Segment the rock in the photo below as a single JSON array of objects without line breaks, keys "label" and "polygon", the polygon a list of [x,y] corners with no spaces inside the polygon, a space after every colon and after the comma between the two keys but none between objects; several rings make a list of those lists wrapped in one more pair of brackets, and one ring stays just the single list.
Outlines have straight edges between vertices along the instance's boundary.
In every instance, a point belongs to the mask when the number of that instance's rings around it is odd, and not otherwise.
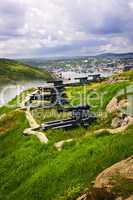
[{"label": "rock", "polygon": [[67,140],[63,140],[54,144],[54,148],[58,151],[61,151],[63,147],[64,144],[67,143],[74,141],[74,139],[69,139]]},{"label": "rock", "polygon": [[112,113],[118,110],[119,108],[118,100],[115,96],[109,103],[106,108],[106,110],[107,112]]},{"label": "rock", "polygon": [[112,128],[116,128],[121,127],[121,126],[123,122],[122,118],[118,117],[115,117],[112,121],[112,125],[111,123]]},{"label": "rock", "polygon": [[129,104],[129,103],[127,99],[124,99],[120,101],[119,104],[119,108],[127,108]]},{"label": "rock", "polygon": [[121,112],[117,114],[118,117],[124,120],[128,115],[124,113]]},{"label": "rock", "polygon": [[127,179],[132,179],[133,181],[133,156],[129,158],[126,160],[122,160],[124,161],[119,162],[111,167],[103,171],[96,179],[94,187],[99,188],[107,188],[107,189],[109,192],[112,187],[111,178],[117,175],[118,174],[123,177]]},{"label": "rock", "polygon": [[110,113],[112,113],[120,110],[123,109],[127,108],[129,105],[129,103],[127,99],[123,99],[119,101],[118,100],[116,97],[113,97],[113,98],[109,103],[106,108],[106,111]]},{"label": "rock", "polygon": [[85,194],[83,195],[76,200],[87,200],[87,194]]},{"label": "rock", "polygon": [[112,121],[112,125],[111,123],[112,128],[117,128],[131,125],[132,123],[133,125],[133,117],[124,115],[125,114],[121,114],[121,116],[117,117],[115,117]]},{"label": "rock", "polygon": [[133,117],[127,116],[123,121],[121,125],[123,127],[124,126],[133,124]]},{"label": "rock", "polygon": [[109,130],[110,132],[110,129],[101,129],[97,130],[93,133],[97,136],[101,136],[108,135],[110,134]]},{"label": "rock", "polygon": [[121,197],[119,197],[114,200],[123,200],[123,198]]},{"label": "rock", "polygon": [[127,199],[125,200],[133,200],[133,195],[131,196]]},{"label": "rock", "polygon": [[94,134],[97,136],[102,136],[112,134],[120,134],[120,133],[124,134],[125,132],[131,124],[133,124],[131,120],[129,124],[128,122],[128,124],[124,126],[124,124],[121,125],[123,126],[113,129],[100,129],[95,131]]},{"label": "rock", "polygon": [[[94,185],[92,189],[88,192],[77,199],[78,200],[133,200],[133,196],[131,193],[130,197],[126,198],[119,194],[118,195],[113,193],[112,190],[114,182],[112,182],[112,178],[118,175],[118,174],[123,177],[127,180],[129,180],[133,181],[133,156],[132,156],[127,159],[119,162],[110,167],[105,170],[97,177]],[[124,195],[125,197],[125,192]]]},{"label": "rock", "polygon": [[133,200],[133,195],[129,197],[125,199],[126,198],[120,197],[116,198],[115,200]]},{"label": "rock", "polygon": [[83,195],[76,200],[115,200],[114,196],[110,193],[105,190],[106,189],[92,188],[89,192]]},{"label": "rock", "polygon": [[48,139],[44,133],[40,132],[35,129],[31,128],[28,128],[24,130],[23,134],[26,135],[33,135],[37,137],[41,143],[43,143],[47,144],[48,143]]}]

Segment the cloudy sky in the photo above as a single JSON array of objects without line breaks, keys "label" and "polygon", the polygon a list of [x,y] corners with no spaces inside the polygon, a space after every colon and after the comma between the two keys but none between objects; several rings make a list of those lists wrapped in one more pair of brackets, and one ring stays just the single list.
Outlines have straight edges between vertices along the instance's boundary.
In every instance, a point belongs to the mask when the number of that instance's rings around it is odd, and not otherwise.
[{"label": "cloudy sky", "polygon": [[58,56],[93,55],[108,52],[129,52],[133,51],[133,0],[0,0],[0,57],[23,57],[54,56]]}]

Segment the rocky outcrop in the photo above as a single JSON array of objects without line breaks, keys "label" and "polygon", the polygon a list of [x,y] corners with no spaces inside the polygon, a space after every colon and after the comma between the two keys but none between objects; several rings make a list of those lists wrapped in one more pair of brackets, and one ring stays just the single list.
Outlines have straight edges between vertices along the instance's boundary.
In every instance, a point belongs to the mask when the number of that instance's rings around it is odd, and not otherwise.
[{"label": "rocky outcrop", "polygon": [[43,143],[47,144],[48,143],[48,139],[45,135],[44,133],[40,132],[33,128],[27,128],[29,129],[25,129],[23,133],[25,135],[32,135],[36,136],[41,143]]},{"label": "rocky outcrop", "polygon": [[76,199],[77,200],[115,200],[115,198],[112,193],[107,192],[105,189],[103,189],[93,188],[92,190],[87,193]]},{"label": "rocky outcrop", "polygon": [[[123,194],[120,195],[120,193],[117,194],[113,192],[113,189],[115,186],[117,179],[113,179],[113,178],[118,176],[123,178],[126,180],[130,180],[130,182],[133,186],[133,156],[132,156],[127,159],[119,162],[110,167],[102,172],[96,179],[95,183],[92,189],[87,193],[78,198],[77,200],[133,200],[133,189],[127,197],[125,197],[125,193],[123,190]],[[118,183],[119,185],[122,183]]]},{"label": "rocky outcrop", "polygon": [[103,171],[96,179],[94,187],[99,188],[106,188],[109,192],[112,187],[112,183],[111,178],[117,175],[118,174],[123,177],[127,179],[133,180],[133,156],[127,159],[117,163],[111,167]]},{"label": "rocky outcrop", "polygon": [[129,105],[128,100],[127,99],[123,99],[119,101],[117,98],[118,97],[113,97],[113,98],[109,103],[106,108],[106,110],[108,113],[112,113],[117,111],[121,111],[120,110],[128,107]]},{"label": "rocky outcrop", "polygon": [[128,198],[125,200],[133,200],[133,195]]},{"label": "rocky outcrop", "polygon": [[112,113],[118,110],[119,109],[119,105],[118,100],[115,96],[109,103],[106,108],[106,111],[110,113]]},{"label": "rocky outcrop", "polygon": [[133,124],[133,117],[131,116],[129,116],[125,114],[119,113],[120,114],[116,114],[118,115],[112,119],[111,127],[113,128],[108,128],[96,130],[94,133],[96,135],[102,135],[100,136],[107,134],[107,133],[110,134],[114,134],[123,133],[121,134],[125,133],[125,132],[131,124],[132,126]]},{"label": "rocky outcrop", "polygon": [[121,115],[115,117],[115,118],[112,119],[112,125],[111,123],[112,128],[116,128],[123,127],[133,124],[133,117],[123,114],[119,114]]},{"label": "rocky outcrop", "polygon": [[123,119],[119,117],[116,117],[112,119],[111,127],[114,128],[122,127],[121,126],[123,122]]}]

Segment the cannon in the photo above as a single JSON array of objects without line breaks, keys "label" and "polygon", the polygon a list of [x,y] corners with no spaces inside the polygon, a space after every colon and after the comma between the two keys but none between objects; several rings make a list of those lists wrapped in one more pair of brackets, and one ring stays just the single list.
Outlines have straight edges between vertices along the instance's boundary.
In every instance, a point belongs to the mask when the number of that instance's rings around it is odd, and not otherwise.
[{"label": "cannon", "polygon": [[[56,105],[60,105],[61,106],[69,103],[69,101],[65,92],[65,85],[64,85],[62,80],[55,80],[57,81],[49,82],[50,85],[39,87],[38,86],[38,90],[34,93],[30,95],[29,100],[30,101],[26,102],[25,106],[30,106],[31,108],[38,107],[45,108],[45,105],[49,107],[52,107]],[[36,104],[37,105],[33,105],[34,100]],[[44,102],[47,101],[46,103]],[[39,101],[39,105],[38,103]]]},{"label": "cannon", "polygon": [[65,108],[58,109],[59,114],[61,112],[71,112],[71,117],[67,119],[62,120],[58,120],[47,122],[42,124],[42,129],[44,130],[53,129],[68,128],[76,126],[80,126],[87,127],[93,122],[97,119],[96,118],[93,113],[90,112],[90,106],[79,106],[75,107]]}]

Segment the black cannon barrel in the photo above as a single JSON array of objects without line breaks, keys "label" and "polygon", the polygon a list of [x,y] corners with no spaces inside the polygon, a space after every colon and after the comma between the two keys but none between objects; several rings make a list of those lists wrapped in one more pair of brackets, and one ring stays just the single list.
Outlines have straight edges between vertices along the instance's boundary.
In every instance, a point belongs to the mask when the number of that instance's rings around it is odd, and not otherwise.
[{"label": "black cannon barrel", "polygon": [[90,110],[90,106],[88,105],[84,106],[79,106],[67,108],[58,108],[58,112],[66,112],[79,111],[86,110]]}]

